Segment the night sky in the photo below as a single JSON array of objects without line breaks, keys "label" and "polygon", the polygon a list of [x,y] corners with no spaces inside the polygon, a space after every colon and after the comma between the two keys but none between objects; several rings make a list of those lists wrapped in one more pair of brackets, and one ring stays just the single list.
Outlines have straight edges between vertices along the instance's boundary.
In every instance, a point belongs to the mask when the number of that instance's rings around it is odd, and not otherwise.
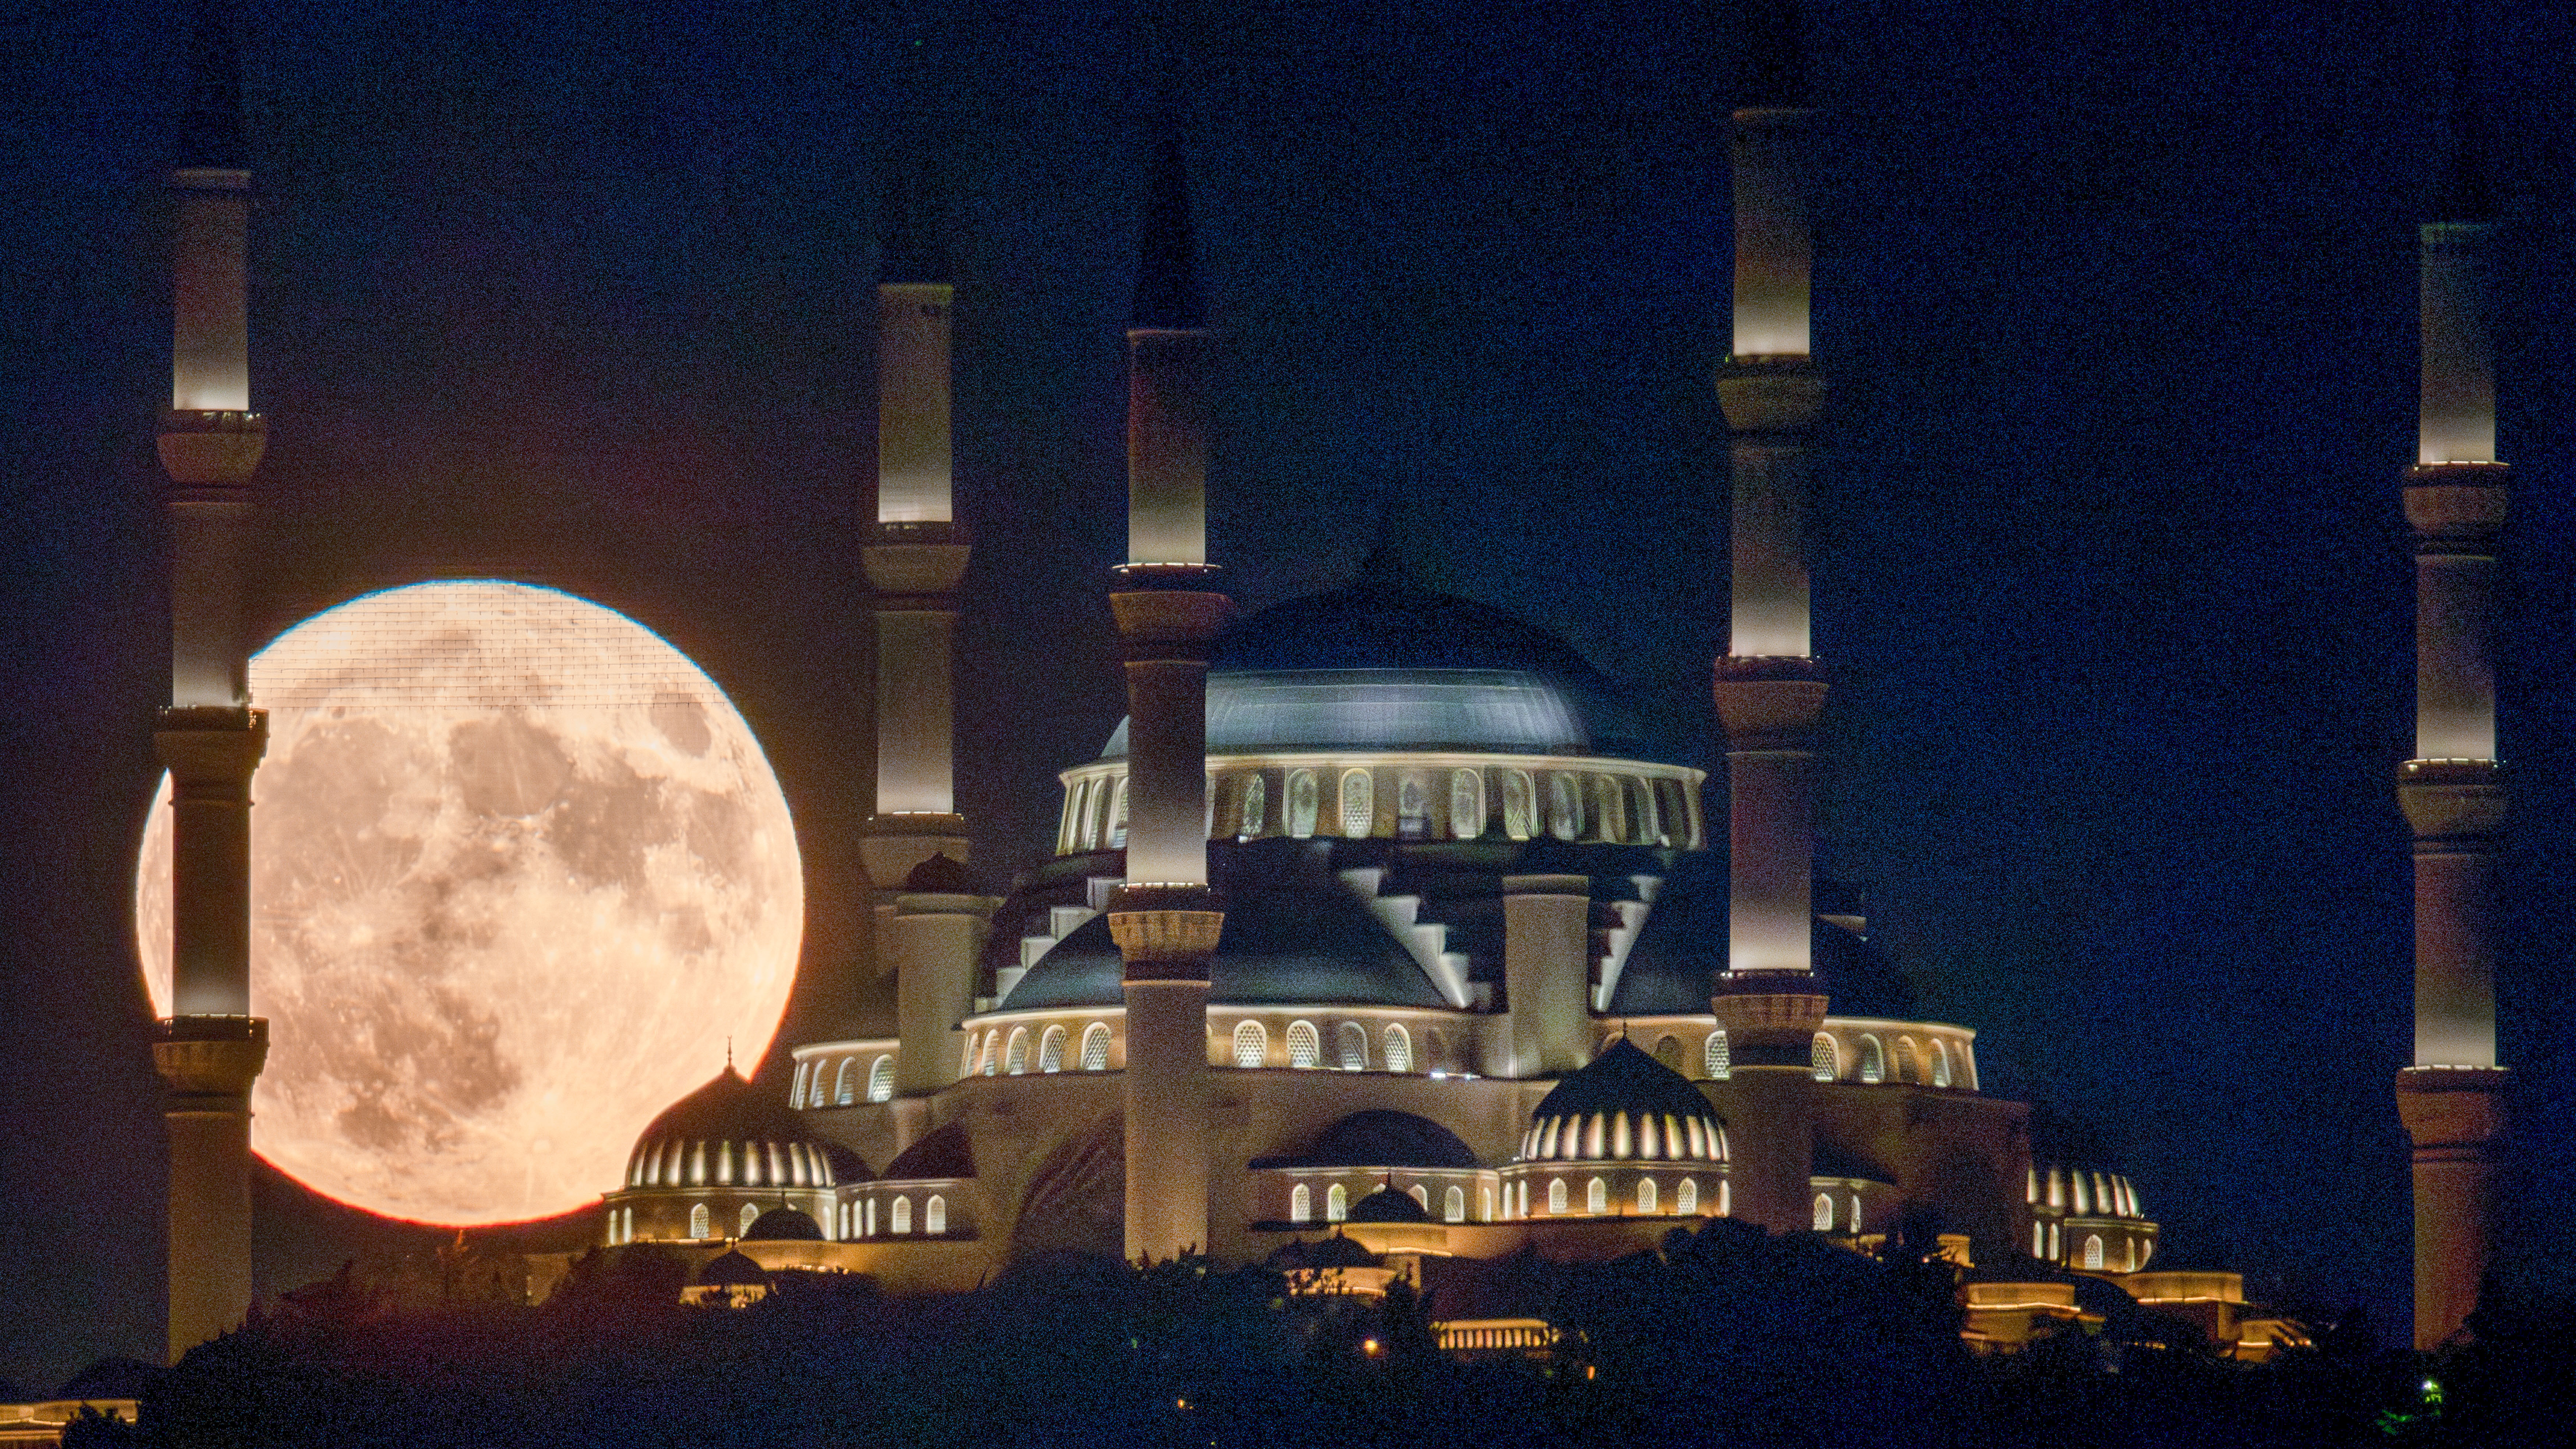
[{"label": "night sky", "polygon": [[[264,637],[355,592],[437,575],[498,575],[564,587],[638,617],[702,663],[761,734],[797,816],[809,881],[803,993],[784,1040],[829,1030],[860,951],[857,834],[867,812],[867,609],[857,552],[873,479],[871,333],[878,177],[930,156],[954,212],[960,509],[978,534],[961,638],[961,799],[987,866],[1027,864],[1051,840],[1056,770],[1091,758],[1120,712],[1102,582],[1123,549],[1121,341],[1152,102],[1183,106],[1210,313],[1225,336],[1210,544],[1248,606],[1338,584],[1383,531],[1431,582],[1528,615],[1636,685],[1676,742],[1708,764],[1706,669],[1724,634],[1724,432],[1707,379],[1725,344],[1731,10],[1612,1],[1483,8],[1245,0],[1136,20],[1124,6],[431,4],[258,6],[243,33],[255,168],[254,401],[272,420],[255,603]],[[1854,3],[1814,5],[1807,28],[1831,155],[1820,206],[1816,353],[1838,390],[1814,522],[1818,649],[1835,673],[1826,855],[1940,1018],[1977,1027],[1987,1085],[2066,1117],[2138,1182],[2174,1265],[2225,1266],[2295,1303],[2364,1303],[2401,1334],[2409,1279],[2404,1146],[2388,1084],[2410,1043],[2409,869],[2389,771],[2411,749],[2411,574],[2396,490],[2414,449],[2414,231],[2442,150],[2448,20],[2412,5]],[[0,1374],[37,1393],[101,1353],[158,1354],[163,1148],[127,911],[168,639],[153,423],[167,396],[168,315],[157,169],[184,85],[176,0],[16,0],[0,10],[6,307],[0,310],[0,621],[5,621],[5,1133],[0,1133]],[[2516,1221],[2545,1243],[2566,1219],[2576,827],[2571,661],[2576,240],[2565,182],[2576,24],[2553,4],[2480,5],[2478,74],[2505,212],[2504,452],[2517,466],[2503,729],[2523,815],[2502,1028],[2531,1149]],[[265,1286],[285,1287],[403,1237],[272,1181],[259,1200]]]}]

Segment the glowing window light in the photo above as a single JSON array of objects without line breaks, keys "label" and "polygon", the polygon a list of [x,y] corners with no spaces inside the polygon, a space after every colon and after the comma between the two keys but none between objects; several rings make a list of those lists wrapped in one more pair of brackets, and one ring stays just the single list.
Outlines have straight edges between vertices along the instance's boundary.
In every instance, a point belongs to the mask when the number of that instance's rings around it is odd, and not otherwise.
[{"label": "glowing window light", "polygon": [[1811,1074],[1815,1080],[1830,1082],[1838,1077],[1838,1063],[1836,1047],[1833,1038],[1820,1032],[1814,1037],[1811,1047]]},{"label": "glowing window light", "polygon": [[1293,837],[1301,839],[1310,838],[1315,834],[1319,816],[1319,787],[1316,773],[1308,768],[1290,771],[1287,782],[1287,832]]},{"label": "glowing window light", "polygon": [[1953,1076],[1950,1056],[1946,1044],[1936,1039],[1933,1044],[1932,1086],[1946,1088],[1953,1086]]},{"label": "glowing window light", "polygon": [[1814,1231],[1823,1232],[1830,1231],[1834,1226],[1834,1204],[1830,1195],[1819,1193],[1813,1201],[1812,1226]]},{"label": "glowing window light", "polygon": [[739,1216],[738,1236],[748,1233],[759,1214],[759,1208],[753,1204],[747,1204],[742,1207]]},{"label": "glowing window light", "polygon": [[1244,786],[1239,809],[1239,838],[1247,840],[1258,837],[1263,833],[1266,822],[1266,786],[1264,777],[1257,772],[1249,776]]},{"label": "glowing window light", "polygon": [[833,1100],[836,1105],[848,1105],[854,1100],[856,1085],[853,1077],[856,1061],[855,1057],[842,1059],[837,1072]]},{"label": "glowing window light", "polygon": [[[891,1055],[879,1055],[873,1063],[868,1077],[867,1100],[874,1104],[892,1099],[895,1073],[895,1061]],[[1055,1028],[1058,1051],[1061,1045],[1061,1028]]]},{"label": "glowing window light", "polygon": [[1696,1179],[1684,1178],[1677,1184],[1675,1206],[1677,1215],[1694,1215],[1698,1210]]},{"label": "glowing window light", "polygon": [[1300,1182],[1292,1188],[1290,1200],[1290,1221],[1298,1223],[1310,1222],[1312,1215],[1312,1195],[1309,1186]]},{"label": "glowing window light", "polygon": [[947,1230],[947,1205],[944,1196],[935,1193],[926,1200],[924,1212],[924,1232],[930,1234],[944,1234]]},{"label": "glowing window light", "polygon": [[2083,1252],[2084,1267],[2088,1270],[2099,1271],[2104,1267],[2105,1255],[2105,1248],[2103,1240],[2099,1235],[2088,1235],[2085,1241]]},{"label": "glowing window light", "polygon": [[1588,1214],[1598,1215],[1608,1213],[1608,1193],[1606,1181],[1598,1176],[1588,1180],[1586,1191],[1586,1210]]},{"label": "glowing window light", "polygon": [[1338,1182],[1330,1186],[1327,1196],[1327,1221],[1340,1222],[1346,1220],[1348,1205],[1348,1195],[1346,1187]]},{"label": "glowing window light", "polygon": [[1409,1034],[1402,1024],[1389,1024],[1383,1032],[1385,1069],[1394,1073],[1410,1073],[1414,1068]]},{"label": "glowing window light", "polygon": [[1340,1069],[1347,1072],[1366,1071],[1368,1066],[1368,1034],[1366,1028],[1356,1023],[1340,1023],[1336,1033]]},{"label": "glowing window light", "polygon": [[1485,806],[1482,773],[1472,769],[1456,769],[1450,775],[1449,832],[1454,838],[1472,839],[1482,835],[1485,827]]},{"label": "glowing window light", "polygon": [[891,1233],[899,1235],[910,1233],[912,1226],[912,1205],[908,1195],[897,1195],[891,1205],[889,1215],[889,1228]]},{"label": "glowing window light", "polygon": [[1862,1231],[1864,1222],[1861,1198],[1856,1194],[1852,1194],[1848,1199],[1848,1215],[1847,1220],[1850,1232],[1857,1234]]},{"label": "glowing window light", "polygon": [[1566,1182],[1561,1178],[1552,1178],[1549,1183],[1547,1191],[1547,1208],[1550,1215],[1563,1215],[1568,1209],[1569,1196]]},{"label": "glowing window light", "polygon": [[1319,1033],[1311,1022],[1299,1020],[1291,1022],[1288,1033],[1289,1066],[1299,1069],[1313,1069],[1320,1065],[1321,1050]]},{"label": "glowing window light", "polygon": [[1374,793],[1372,772],[1364,768],[1351,768],[1342,773],[1339,784],[1339,816],[1343,837],[1357,839],[1366,838],[1372,834],[1374,825]]},{"label": "glowing window light", "polygon": [[809,1079],[813,1072],[814,1064],[800,1061],[790,1091],[790,1105],[800,1107],[808,1104],[806,1098]]},{"label": "glowing window light", "polygon": [[1861,1057],[1858,1075],[1861,1082],[1874,1084],[1883,1082],[1885,1077],[1885,1061],[1883,1049],[1878,1039],[1874,1035],[1864,1034],[1860,1039]]},{"label": "glowing window light", "polygon": [[700,1203],[691,1208],[689,1216],[689,1236],[693,1239],[704,1239],[711,1236],[712,1220],[710,1209],[706,1204]]},{"label": "glowing window light", "polygon": [[1731,1079],[1731,1053],[1727,1033],[1722,1028],[1712,1032],[1704,1041],[1704,1071],[1709,1080],[1723,1081]]},{"label": "glowing window light", "polygon": [[1582,797],[1574,779],[1564,774],[1551,774],[1548,779],[1549,818],[1548,823],[1549,833],[1560,840],[1574,841],[1583,831]]},{"label": "glowing window light", "polygon": [[1452,1185],[1444,1193],[1443,1220],[1450,1223],[1464,1222],[1466,1213],[1466,1199],[1463,1187]]},{"label": "glowing window light", "polygon": [[1108,1068],[1110,1052],[1110,1031],[1106,1024],[1094,1022],[1087,1027],[1082,1041],[1081,1064],[1083,1071],[1103,1071]]},{"label": "glowing window light", "polygon": [[1516,842],[1531,839],[1536,830],[1535,792],[1529,772],[1515,768],[1507,768],[1501,771],[1504,828],[1507,836]]},{"label": "glowing window light", "polygon": [[1053,1074],[1061,1071],[1068,1034],[1067,1029],[1061,1023],[1048,1027],[1041,1040],[1039,1069],[1042,1073]]},{"label": "glowing window light", "polygon": [[1005,1073],[1009,1075],[1021,1075],[1026,1073],[1028,1066],[1028,1031],[1023,1025],[1012,1029],[1007,1040],[1005,1063]]},{"label": "glowing window light", "polygon": [[1267,1032],[1260,1022],[1247,1020],[1238,1024],[1233,1034],[1233,1053],[1235,1065],[1239,1068],[1259,1068],[1266,1064],[1267,1050]]},{"label": "glowing window light", "polygon": [[1420,839],[1426,831],[1429,812],[1427,793],[1419,777],[1407,774],[1400,782],[1397,793],[1398,834],[1402,839]]},{"label": "glowing window light", "polygon": [[1657,1183],[1650,1177],[1641,1177],[1636,1184],[1636,1211],[1641,1215],[1654,1215],[1659,1212]]}]

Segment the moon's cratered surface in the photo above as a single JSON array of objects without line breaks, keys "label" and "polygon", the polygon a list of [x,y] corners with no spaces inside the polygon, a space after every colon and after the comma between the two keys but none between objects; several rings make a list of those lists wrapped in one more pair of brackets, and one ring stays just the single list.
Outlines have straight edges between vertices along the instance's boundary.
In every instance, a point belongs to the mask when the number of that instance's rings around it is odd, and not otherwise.
[{"label": "moon's cratered surface", "polygon": [[[270,712],[271,743],[254,782],[251,1011],[271,1019],[272,1050],[254,1093],[253,1148],[315,1191],[387,1216],[458,1226],[531,1219],[579,1207],[616,1184],[635,1137],[658,1111],[721,1069],[728,1047],[756,1062],[779,1024],[793,979],[802,926],[801,872],[787,806],[757,742],[722,692],[676,649],[623,615],[555,591],[496,581],[443,581],[372,593],[298,624],[251,661],[253,702]],[[166,777],[143,840],[135,910],[147,984],[158,1013],[170,1004],[170,817]]]}]

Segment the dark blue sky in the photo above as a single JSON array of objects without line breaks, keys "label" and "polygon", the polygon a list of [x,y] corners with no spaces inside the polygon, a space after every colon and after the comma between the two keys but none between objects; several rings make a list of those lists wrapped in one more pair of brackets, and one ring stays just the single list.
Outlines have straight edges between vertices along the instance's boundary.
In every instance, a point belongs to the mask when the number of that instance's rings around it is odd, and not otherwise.
[{"label": "dark blue sky", "polygon": [[[1386,523],[1434,580],[1557,628],[1705,748],[1705,670],[1723,626],[1723,437],[1707,378],[1724,345],[1728,10],[1599,1],[1509,8],[1255,2],[1177,11],[1152,36],[1116,7],[681,6],[270,5],[244,29],[252,144],[259,170],[254,399],[273,418],[259,608],[270,631],[364,588],[468,571],[560,584],[644,619],[704,663],[762,733],[796,809],[809,872],[809,1012],[854,950],[865,670],[856,520],[868,480],[874,181],[890,155],[934,153],[956,206],[961,501],[980,537],[964,634],[965,803],[988,861],[1026,861],[1048,838],[1057,769],[1091,756],[1119,713],[1100,581],[1122,542],[1119,343],[1144,155],[1136,117],[1159,85],[1186,105],[1209,306],[1228,343],[1211,547],[1253,605],[1340,581]],[[2440,153],[2445,22],[2406,5],[1817,4],[1812,67],[1831,142],[1818,275],[1818,353],[1837,381],[1834,447],[1816,508],[1817,644],[1837,672],[1829,851],[1939,1015],[1977,1027],[1990,1083],[2083,1119],[2137,1179],[2175,1259],[2241,1267],[2257,1287],[2405,1311],[2405,1155],[2388,1088],[2409,1041],[2406,846],[2386,781],[2407,747],[2411,586],[2396,490],[2413,441],[2413,226]],[[160,1134],[125,910],[166,639],[150,429],[166,389],[167,317],[153,184],[181,79],[175,2],[0,9],[10,293],[0,354],[6,530],[8,1055],[0,1371],[40,1390],[90,1356],[158,1344]],[[2527,804],[2505,1030],[2533,1121],[2566,1120],[2568,908],[2571,357],[2568,18],[2542,3],[2480,7],[2513,299],[2504,446],[2518,464],[2506,736]],[[284,1188],[262,1199],[271,1277],[324,1270],[374,1234]],[[2548,1128],[2529,1203],[2565,1200],[2565,1129]]]}]

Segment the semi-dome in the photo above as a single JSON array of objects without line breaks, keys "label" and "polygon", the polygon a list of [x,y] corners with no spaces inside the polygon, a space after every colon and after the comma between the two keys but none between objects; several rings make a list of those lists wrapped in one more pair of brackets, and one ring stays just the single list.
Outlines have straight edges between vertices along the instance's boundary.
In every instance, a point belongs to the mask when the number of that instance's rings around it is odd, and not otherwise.
[{"label": "semi-dome", "polygon": [[1396,1190],[1390,1184],[1371,1192],[1352,1204],[1346,1220],[1356,1223],[1419,1223],[1431,1221],[1427,1210],[1410,1195]]},{"label": "semi-dome", "polygon": [[767,1287],[770,1282],[770,1273],[754,1260],[738,1251],[729,1250],[709,1261],[693,1278],[693,1286],[715,1288]]},{"label": "semi-dome", "polygon": [[1655,1060],[1624,1037],[1614,1039],[1590,1064],[1564,1078],[1540,1101],[1521,1147],[1520,1159],[1726,1161],[1724,1128],[1704,1097],[1686,1078]]},{"label": "semi-dome", "polygon": [[624,1181],[628,1188],[673,1186],[826,1187],[863,1172],[856,1160],[812,1135],[786,1103],[751,1085],[729,1063],[723,1072],[664,1111],[640,1134]]},{"label": "semi-dome", "polygon": [[1450,1129],[1416,1114],[1390,1109],[1370,1109],[1344,1116],[1325,1129],[1300,1153],[1256,1161],[1255,1167],[1340,1167],[1473,1169],[1481,1165],[1472,1150]]},{"label": "semi-dome", "polygon": [[809,1215],[793,1207],[779,1206],[763,1211],[741,1233],[742,1241],[821,1241],[825,1237],[818,1223]]},{"label": "semi-dome", "polygon": [[[1217,642],[1208,683],[1208,751],[1218,755],[1305,750],[1444,750],[1658,759],[1664,752],[1646,748],[1625,692],[1563,641],[1522,619],[1487,605],[1381,577],[1275,605],[1243,620]],[[1127,754],[1127,725],[1123,720],[1102,750],[1103,759]]]}]

